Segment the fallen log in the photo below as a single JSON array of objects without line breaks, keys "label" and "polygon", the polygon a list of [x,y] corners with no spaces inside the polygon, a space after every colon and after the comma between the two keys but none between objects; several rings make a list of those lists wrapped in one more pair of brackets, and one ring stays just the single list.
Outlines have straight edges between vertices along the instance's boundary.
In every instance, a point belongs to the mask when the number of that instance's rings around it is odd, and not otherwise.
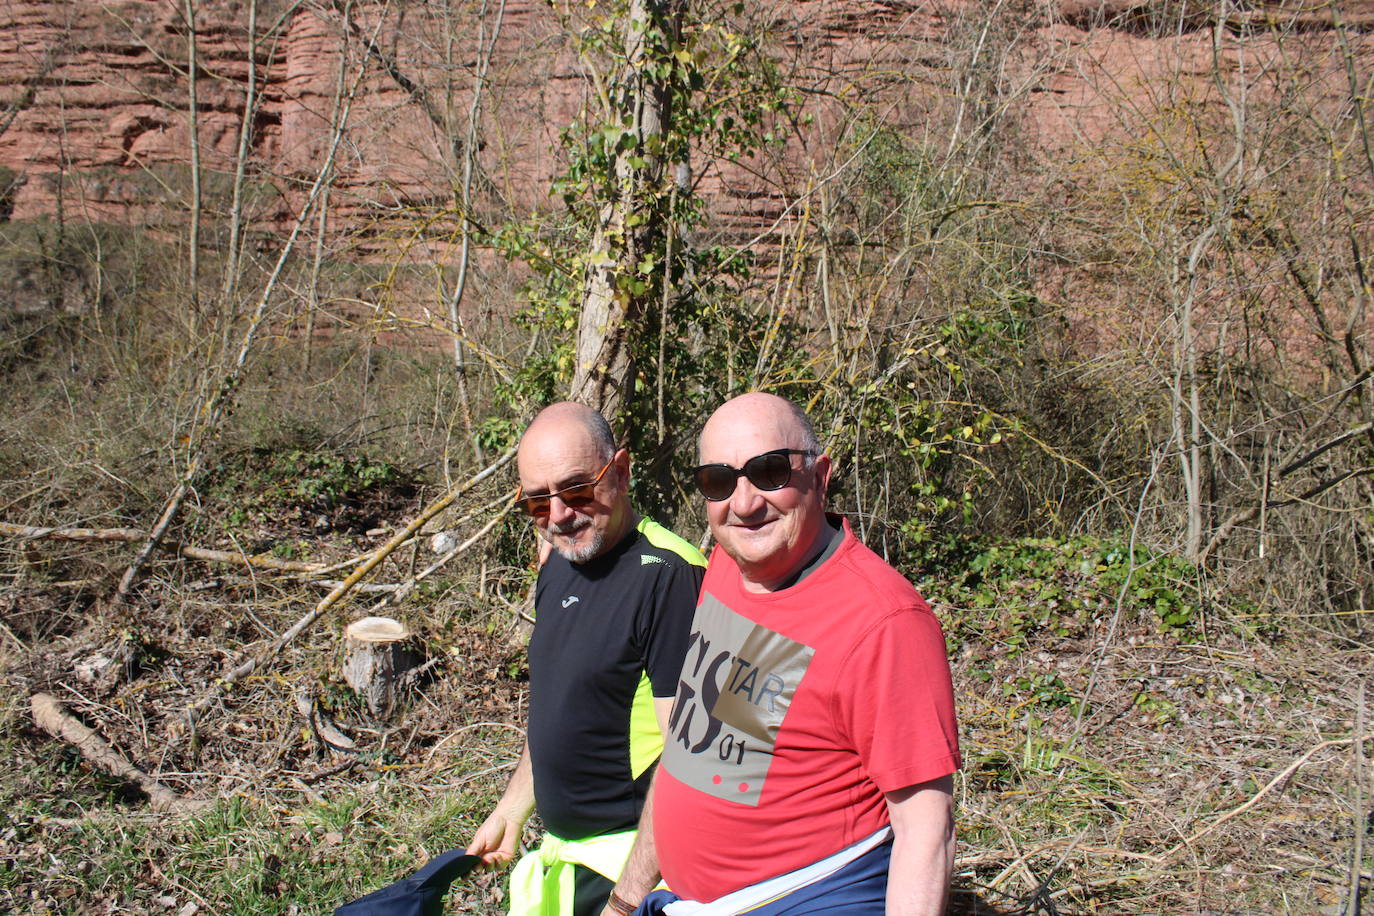
[{"label": "fallen log", "polygon": [[200,810],[210,805],[210,801],[185,798],[144,772],[134,765],[90,728],[72,716],[56,698],[49,694],[40,692],[31,696],[31,712],[36,725],[53,737],[70,743],[93,765],[111,775],[134,784],[148,796],[152,807],[155,811],[178,813]]},{"label": "fallen log", "polygon": [[[250,556],[246,554],[203,548],[172,541],[163,541],[158,545],[162,549],[192,559],[218,563],[244,565],[287,572],[318,573],[334,567],[323,564],[288,560],[267,556]],[[59,540],[109,542],[140,542],[150,537],[149,532],[127,528],[68,528],[23,526],[0,521],[0,535],[33,540],[49,538]]]}]

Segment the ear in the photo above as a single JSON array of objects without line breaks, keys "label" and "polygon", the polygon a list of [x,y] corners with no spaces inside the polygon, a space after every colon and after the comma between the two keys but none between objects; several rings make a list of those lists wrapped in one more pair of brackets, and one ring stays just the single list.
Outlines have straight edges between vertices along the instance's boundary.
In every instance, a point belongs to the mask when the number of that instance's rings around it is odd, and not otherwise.
[{"label": "ear", "polygon": [[614,471],[619,477],[622,488],[628,490],[630,480],[631,458],[627,448],[621,448],[614,455],[612,459],[612,463],[614,467]]},{"label": "ear", "polygon": [[814,459],[813,467],[817,490],[823,499],[828,493],[828,487],[833,468],[833,462],[829,455],[823,453]]}]

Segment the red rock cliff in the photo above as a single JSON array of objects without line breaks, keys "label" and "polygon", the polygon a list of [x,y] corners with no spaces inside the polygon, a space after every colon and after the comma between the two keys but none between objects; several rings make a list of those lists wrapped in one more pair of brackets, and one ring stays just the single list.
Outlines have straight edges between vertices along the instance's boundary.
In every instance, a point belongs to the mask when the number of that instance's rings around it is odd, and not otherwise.
[{"label": "red rock cliff", "polygon": [[[859,106],[871,102],[886,120],[930,143],[965,142],[992,115],[1016,126],[1021,156],[1033,160],[1131,128],[1113,115],[1122,99],[1147,98],[1165,83],[1206,87],[1219,70],[1276,65],[1281,37],[1308,48],[1312,92],[1339,95],[1344,61],[1332,28],[1342,23],[1354,60],[1367,79],[1374,1],[1325,6],[1251,3],[1228,18],[1215,45],[1213,6],[1192,3],[1066,0],[1018,5],[890,0],[787,0],[762,3],[754,10],[789,81],[804,88],[817,120],[794,131],[778,167],[786,174],[824,178],[833,141]],[[250,216],[264,226],[278,224],[323,158],[341,97],[353,96],[349,125],[339,156],[335,211],[345,220],[452,199],[480,49],[494,39],[481,135],[482,188],[516,213],[539,205],[557,165],[558,131],[574,119],[590,89],[558,14],[559,4],[521,0],[483,7],[402,5],[345,14],[343,5],[285,5],[277,0],[261,3],[251,59],[261,103],[249,126]],[[68,216],[159,225],[189,205],[191,86],[184,5],[151,0],[112,3],[6,0],[0,8],[0,165],[15,174],[3,203],[15,219],[53,212],[60,204]],[[224,192],[238,156],[251,63],[245,0],[197,2],[195,106],[200,159],[211,172],[204,191],[208,213],[225,206]],[[707,175],[719,217],[745,233],[767,227],[786,207],[786,192],[737,168]]]}]

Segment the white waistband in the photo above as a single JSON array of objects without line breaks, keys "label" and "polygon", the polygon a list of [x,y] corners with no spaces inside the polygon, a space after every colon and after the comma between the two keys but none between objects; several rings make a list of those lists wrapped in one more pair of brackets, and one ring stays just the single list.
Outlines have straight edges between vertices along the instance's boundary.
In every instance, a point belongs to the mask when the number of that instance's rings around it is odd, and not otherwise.
[{"label": "white waistband", "polygon": [[708,903],[681,900],[668,904],[664,909],[666,916],[733,916],[757,907],[770,900],[788,894],[829,876],[888,840],[893,835],[890,826],[885,826],[873,834],[819,861],[795,870],[740,889]]}]

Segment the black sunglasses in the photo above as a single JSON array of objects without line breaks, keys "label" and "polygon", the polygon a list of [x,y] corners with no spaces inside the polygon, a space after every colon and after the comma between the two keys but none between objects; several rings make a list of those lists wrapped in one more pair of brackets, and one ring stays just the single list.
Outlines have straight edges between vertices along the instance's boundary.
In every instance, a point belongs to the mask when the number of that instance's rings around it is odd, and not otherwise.
[{"label": "black sunglasses", "polygon": [[698,489],[708,501],[721,501],[730,497],[734,491],[739,477],[744,475],[757,490],[775,491],[788,485],[792,470],[790,455],[816,456],[815,451],[798,449],[780,448],[749,458],[740,469],[725,463],[704,464],[693,469],[692,475]]}]

